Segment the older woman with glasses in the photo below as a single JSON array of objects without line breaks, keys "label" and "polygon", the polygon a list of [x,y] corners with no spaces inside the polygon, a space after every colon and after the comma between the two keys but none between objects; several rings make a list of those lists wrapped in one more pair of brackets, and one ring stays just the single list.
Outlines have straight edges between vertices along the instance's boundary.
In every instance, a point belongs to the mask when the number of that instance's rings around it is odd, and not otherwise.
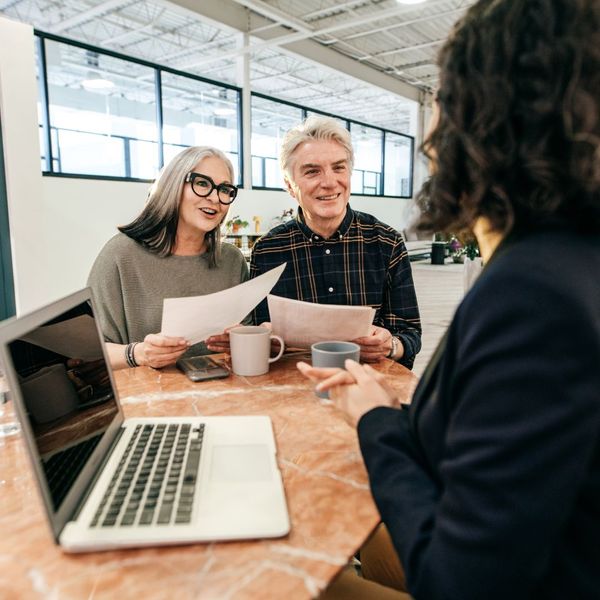
[{"label": "older woman with glasses", "polygon": [[140,215],[129,224],[118,228],[120,232],[104,246],[93,265],[88,282],[93,291],[97,310],[112,366],[118,368],[144,365],[158,368],[173,364],[183,354],[205,354],[209,351],[203,343],[190,347],[188,340],[160,335],[163,299],[169,297],[181,297],[210,294],[236,285],[248,279],[248,270],[244,257],[236,247],[221,242],[220,226],[237,195],[232,164],[222,152],[212,147],[202,146],[188,148],[177,155],[161,172],[150,190],[148,200]]}]

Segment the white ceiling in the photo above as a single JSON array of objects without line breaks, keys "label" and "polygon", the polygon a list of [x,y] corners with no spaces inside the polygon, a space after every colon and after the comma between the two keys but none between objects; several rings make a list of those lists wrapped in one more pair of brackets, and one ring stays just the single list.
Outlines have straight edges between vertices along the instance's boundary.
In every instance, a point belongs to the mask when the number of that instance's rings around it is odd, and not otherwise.
[{"label": "white ceiling", "polygon": [[452,25],[475,0],[429,0],[422,4],[408,5],[392,0],[179,0],[171,2],[164,0],[13,0],[0,2],[0,14],[31,24],[37,29],[222,82],[240,86],[244,57],[248,57],[251,89],[275,97],[397,131],[408,131],[415,105],[405,99],[419,100],[437,85],[436,54]]}]

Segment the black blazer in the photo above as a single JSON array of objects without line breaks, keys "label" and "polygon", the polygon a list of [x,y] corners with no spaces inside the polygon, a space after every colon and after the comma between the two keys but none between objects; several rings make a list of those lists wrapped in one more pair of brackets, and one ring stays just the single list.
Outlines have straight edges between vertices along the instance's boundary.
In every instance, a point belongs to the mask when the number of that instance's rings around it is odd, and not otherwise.
[{"label": "black blazer", "polygon": [[359,424],[359,437],[375,500],[407,572],[408,589],[417,600],[600,599],[600,236],[584,236],[562,231],[546,231],[503,242],[457,311],[445,337],[420,382],[409,410],[376,408],[364,415]]}]

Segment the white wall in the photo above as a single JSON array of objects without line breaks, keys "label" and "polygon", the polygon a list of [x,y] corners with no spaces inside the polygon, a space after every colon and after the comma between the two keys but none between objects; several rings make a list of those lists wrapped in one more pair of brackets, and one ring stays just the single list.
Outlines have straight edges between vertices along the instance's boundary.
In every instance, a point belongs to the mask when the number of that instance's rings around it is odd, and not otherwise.
[{"label": "white wall", "polygon": [[[132,220],[142,210],[148,189],[148,184],[140,183],[54,177],[44,177],[42,183],[43,210],[45,217],[47,268],[51,275],[45,291],[46,301],[63,296],[84,286],[90,269],[97,254],[106,241],[117,232],[116,227]],[[229,216],[237,215],[250,223],[247,232],[254,231],[253,215],[261,216],[262,230],[266,230],[274,217],[281,215],[285,208],[296,208],[297,204],[286,192],[242,190],[230,209]],[[407,211],[413,202],[405,200],[355,197],[350,200],[353,208],[376,215],[379,219],[399,229],[403,228],[407,219]],[[21,265],[26,272],[38,271],[38,264]]]},{"label": "white wall", "polygon": [[47,243],[45,239],[44,216],[37,120],[33,28],[27,25],[0,18],[0,105],[7,191],[8,215],[11,234],[11,252],[12,256],[16,307],[18,312],[30,310],[44,303],[47,297],[47,290],[51,275],[48,271]]},{"label": "white wall", "polygon": [[[51,177],[43,177],[42,192],[46,234],[46,250],[48,257],[48,268],[51,274],[46,293],[46,301],[63,296],[84,287],[93,261],[101,248],[117,231],[116,227],[130,222],[140,211],[143,206],[149,185],[143,183]],[[25,268],[30,271],[37,267],[30,263]]]},{"label": "white wall", "polygon": [[[17,313],[25,312],[84,287],[91,266],[100,248],[116,231],[117,226],[128,222],[142,209],[149,186],[143,183],[41,176],[37,118],[33,28],[0,17],[0,106],[2,117],[13,265]],[[237,215],[251,223],[247,231],[254,231],[253,216],[258,215],[262,218],[262,230],[268,229],[272,219],[291,207],[296,208],[296,202],[285,192],[242,190],[230,210],[230,216]],[[412,209],[412,201],[399,199],[356,197],[351,199],[352,208],[370,213],[399,230],[406,226]]]}]

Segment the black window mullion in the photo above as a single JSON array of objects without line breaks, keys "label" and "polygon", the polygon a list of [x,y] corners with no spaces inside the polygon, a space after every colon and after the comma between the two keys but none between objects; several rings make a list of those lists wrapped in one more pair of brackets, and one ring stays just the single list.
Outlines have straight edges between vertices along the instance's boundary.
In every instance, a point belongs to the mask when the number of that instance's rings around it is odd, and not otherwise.
[{"label": "black window mullion", "polygon": [[410,158],[409,181],[409,188],[408,192],[407,197],[413,197],[414,175],[414,160],[415,142],[414,138],[410,138],[410,152],[409,154]]},{"label": "black window mullion", "polygon": [[163,114],[162,91],[162,73],[160,69],[156,68],[155,71],[155,83],[156,105],[157,144],[158,158],[158,170],[162,169],[164,162],[163,128]]},{"label": "black window mullion", "polygon": [[[244,179],[244,169],[246,166],[244,160],[244,146],[243,142],[244,138],[244,116],[242,92],[237,90],[237,108],[238,130],[238,170],[239,174],[238,179],[238,183],[243,187]],[[252,162],[248,167],[250,170],[250,174],[252,177]],[[252,161],[251,148],[250,144],[250,161]],[[251,135],[250,131],[247,135]]]},{"label": "black window mullion", "polygon": [[46,171],[53,172],[52,147],[49,111],[49,100],[47,74],[45,44],[45,40],[38,36],[36,42],[38,50],[39,64],[39,77],[38,84],[41,107],[41,113],[44,147],[44,152],[46,167]]},{"label": "black window mullion", "polygon": [[379,195],[383,196],[385,193],[385,168],[386,146],[386,132],[387,131],[383,130],[382,142],[381,163],[381,175],[379,185]]}]

